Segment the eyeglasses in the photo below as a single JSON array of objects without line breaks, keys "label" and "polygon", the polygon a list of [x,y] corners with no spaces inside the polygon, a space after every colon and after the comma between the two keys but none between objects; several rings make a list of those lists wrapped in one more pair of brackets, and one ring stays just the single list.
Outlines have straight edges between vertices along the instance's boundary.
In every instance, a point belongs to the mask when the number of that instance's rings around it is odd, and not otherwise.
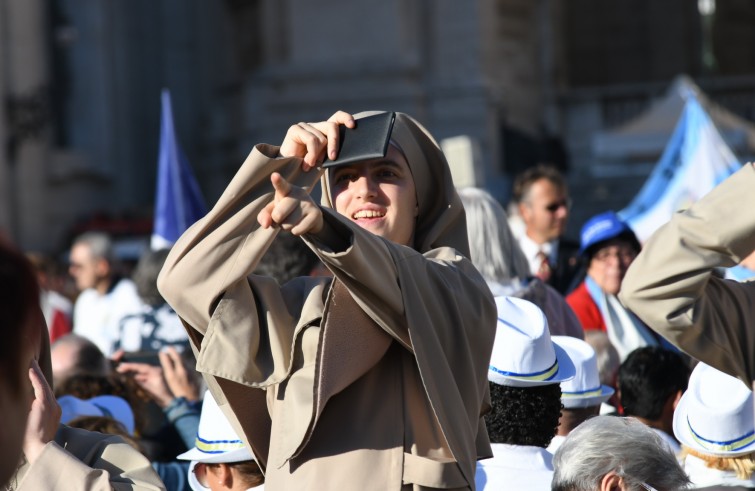
[{"label": "eyeglasses", "polygon": [[640,486],[647,491],[658,491],[658,490],[649,484],[646,483],[641,481]]},{"label": "eyeglasses", "polygon": [[628,263],[634,260],[637,255],[637,251],[633,248],[628,247],[614,248],[609,247],[598,250],[591,258],[599,262],[608,262],[609,260],[614,258],[624,263]]},{"label": "eyeglasses", "polygon": [[565,200],[558,201],[545,206],[545,210],[551,213],[555,213],[557,211],[562,207],[568,210],[571,208],[571,200],[567,199],[563,199]]}]

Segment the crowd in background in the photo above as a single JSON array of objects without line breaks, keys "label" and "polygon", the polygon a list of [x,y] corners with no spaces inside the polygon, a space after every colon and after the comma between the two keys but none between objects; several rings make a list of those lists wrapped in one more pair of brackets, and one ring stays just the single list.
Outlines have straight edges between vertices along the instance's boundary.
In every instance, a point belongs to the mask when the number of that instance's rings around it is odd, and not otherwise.
[{"label": "crowd in background", "polygon": [[[477,462],[476,489],[543,489],[566,490],[610,489],[755,488],[755,416],[752,393],[737,368],[697,355],[704,347],[679,350],[651,325],[658,321],[623,301],[625,275],[643,248],[629,226],[609,209],[582,225],[578,243],[564,237],[572,199],[563,176],[552,166],[538,165],[517,176],[508,210],[481,188],[458,189],[465,211],[471,260],[496,298],[498,324],[488,370],[490,410],[484,415],[494,457]],[[30,252],[24,257],[7,243],[0,248],[0,310],[5,340],[1,343],[0,412],[4,417],[0,481],[9,489],[45,489],[57,480],[66,480],[69,489],[255,489],[264,485],[263,470],[198,373],[189,330],[157,289],[157,278],[169,251],[146,251],[130,271],[122,268],[106,233],[89,232],[73,240],[66,270],[50,257]],[[303,240],[282,231],[255,270],[283,285],[297,277],[331,274]],[[713,273],[721,278],[729,273],[722,269]],[[733,341],[711,338],[718,345]],[[749,271],[745,262],[736,271]]]}]

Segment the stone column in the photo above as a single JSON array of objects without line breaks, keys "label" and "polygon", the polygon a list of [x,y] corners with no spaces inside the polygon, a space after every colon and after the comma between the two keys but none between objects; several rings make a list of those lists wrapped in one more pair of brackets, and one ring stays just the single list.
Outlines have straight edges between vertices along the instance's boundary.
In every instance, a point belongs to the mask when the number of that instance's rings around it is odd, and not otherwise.
[{"label": "stone column", "polygon": [[43,248],[46,241],[46,188],[45,172],[49,151],[49,114],[48,73],[45,20],[46,9],[44,0],[4,0],[1,38],[4,48],[3,56],[4,96],[8,102],[5,123],[5,141],[10,143],[9,151],[4,157],[3,171],[8,191],[5,195],[6,213],[13,240],[24,249]]}]

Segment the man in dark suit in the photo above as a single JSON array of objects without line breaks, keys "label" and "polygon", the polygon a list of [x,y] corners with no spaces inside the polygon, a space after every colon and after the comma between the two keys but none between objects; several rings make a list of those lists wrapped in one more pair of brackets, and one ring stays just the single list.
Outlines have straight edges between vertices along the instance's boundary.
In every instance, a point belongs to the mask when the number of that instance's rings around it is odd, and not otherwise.
[{"label": "man in dark suit", "polygon": [[563,238],[566,228],[570,205],[567,186],[564,177],[554,166],[540,164],[525,171],[515,178],[513,197],[525,229],[519,238],[519,243],[529,262],[531,273],[545,281],[563,294],[568,293],[576,283],[575,278],[579,271],[579,244]]}]

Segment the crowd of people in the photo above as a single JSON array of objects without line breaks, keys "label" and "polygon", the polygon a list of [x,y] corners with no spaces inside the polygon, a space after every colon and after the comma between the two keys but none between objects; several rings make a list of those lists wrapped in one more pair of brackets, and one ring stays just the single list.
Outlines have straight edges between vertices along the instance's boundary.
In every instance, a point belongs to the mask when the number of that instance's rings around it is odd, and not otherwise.
[{"label": "crowd of people", "polygon": [[[687,210],[678,213],[644,245],[617,213],[607,209],[583,223],[578,243],[565,237],[571,204],[566,178],[554,167],[541,163],[516,176],[508,209],[482,188],[455,188],[447,161],[435,140],[419,122],[404,113],[367,112],[354,115],[339,111],[325,122],[292,124],[280,146],[257,144],[210,212],[188,229],[170,250],[146,251],[129,273],[119,267],[109,235],[90,231],[72,241],[67,272],[77,291],[71,296],[54,261],[40,253],[24,253],[0,241],[0,310],[5,342],[0,344],[1,481],[6,489],[269,490],[311,489],[407,490],[440,489],[589,491],[589,490],[755,489],[755,409],[751,387],[755,376],[755,284],[742,281],[755,253],[755,221],[741,210],[754,203],[755,168],[749,164]],[[366,118],[389,122],[383,155],[339,161],[339,145]],[[309,194],[320,183],[320,203]]]}]

